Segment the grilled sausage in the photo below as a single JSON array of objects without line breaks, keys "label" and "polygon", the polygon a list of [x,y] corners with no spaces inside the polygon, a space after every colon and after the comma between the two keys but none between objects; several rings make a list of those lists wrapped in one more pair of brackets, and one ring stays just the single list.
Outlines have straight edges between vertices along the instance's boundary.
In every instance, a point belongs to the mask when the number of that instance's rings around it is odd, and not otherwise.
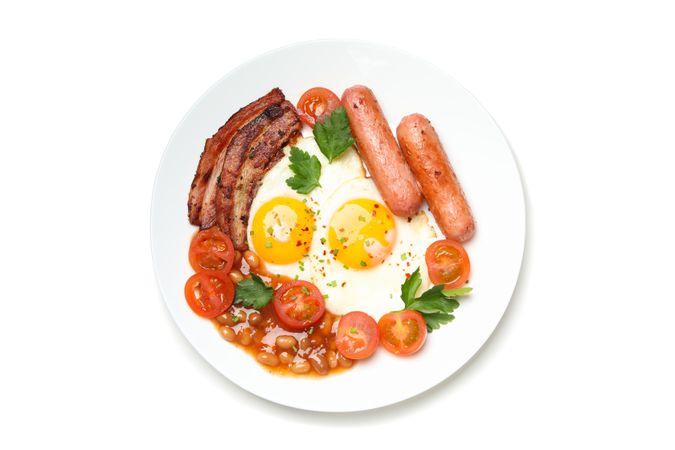
[{"label": "grilled sausage", "polygon": [[413,114],[403,118],[397,128],[397,138],[404,156],[418,181],[432,213],[446,238],[462,242],[469,240],[475,232],[475,223],[469,206],[460,185],[437,135],[429,120],[421,114]]},{"label": "grilled sausage", "polygon": [[346,110],[350,125],[360,153],[374,181],[386,204],[395,215],[409,217],[415,214],[421,205],[422,198],[418,185],[399,148],[389,126],[375,97],[370,89],[364,86],[356,85],[345,90],[342,97],[342,103]]}]

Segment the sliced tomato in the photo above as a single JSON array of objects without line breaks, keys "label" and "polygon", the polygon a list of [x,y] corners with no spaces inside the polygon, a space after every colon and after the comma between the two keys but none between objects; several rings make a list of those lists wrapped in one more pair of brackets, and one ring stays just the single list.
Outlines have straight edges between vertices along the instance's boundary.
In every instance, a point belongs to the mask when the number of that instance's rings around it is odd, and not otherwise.
[{"label": "sliced tomato", "polygon": [[446,289],[450,289],[463,286],[467,282],[470,272],[470,263],[468,255],[461,244],[452,240],[439,240],[430,245],[426,252],[425,258],[428,270],[430,280],[435,284],[444,284]]},{"label": "sliced tomato", "polygon": [[308,328],[318,323],[325,311],[325,302],[321,293],[315,285],[302,280],[285,283],[275,291],[273,302],[274,309],[283,327],[291,331],[300,331]]},{"label": "sliced tomato", "polygon": [[215,227],[206,230],[202,230],[197,233],[192,240],[189,252],[189,260],[192,267],[195,272],[206,271],[204,270],[214,271],[216,270],[228,273],[232,268],[235,254],[233,244],[230,238]]},{"label": "sliced tomato", "polygon": [[407,311],[394,312],[386,314],[379,319],[378,326],[382,345],[387,350],[392,353],[403,356],[412,354],[418,351],[423,345],[427,336],[426,322],[420,312],[407,310]]},{"label": "sliced tomato", "polygon": [[353,311],[341,317],[338,326],[336,341],[337,349],[341,354],[350,359],[364,359],[370,357],[376,349],[379,341],[379,336],[378,325],[372,317],[363,312],[357,311]]},{"label": "sliced tomato", "polygon": [[188,304],[193,311],[198,315],[205,318],[213,318],[222,314],[232,305],[234,297],[234,286],[227,272],[219,271],[203,271],[195,274],[188,279],[185,286],[185,296]]},{"label": "sliced tomato", "polygon": [[335,109],[340,106],[340,99],[331,91],[325,88],[319,87],[314,87],[305,92],[301,97],[297,105],[297,110],[301,120],[310,127],[314,127],[317,122],[323,122],[326,116],[330,114]]}]

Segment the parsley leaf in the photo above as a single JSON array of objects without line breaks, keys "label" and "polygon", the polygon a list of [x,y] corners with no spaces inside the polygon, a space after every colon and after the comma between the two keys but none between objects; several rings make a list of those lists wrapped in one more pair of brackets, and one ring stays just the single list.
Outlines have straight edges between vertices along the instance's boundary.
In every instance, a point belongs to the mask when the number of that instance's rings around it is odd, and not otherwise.
[{"label": "parsley leaf", "polygon": [[457,297],[469,294],[473,289],[469,287],[461,287],[463,288],[447,289],[443,290],[442,293],[447,297]]},{"label": "parsley leaf", "polygon": [[453,314],[437,313],[432,313],[430,314],[423,314],[426,324],[428,333],[431,333],[432,331],[440,328],[440,326],[446,324],[450,322],[455,318]]},{"label": "parsley leaf", "polygon": [[340,106],[334,110],[331,114],[326,117],[322,124],[317,122],[312,132],[321,151],[331,163],[336,158],[340,156],[344,151],[355,143],[344,107]]},{"label": "parsley leaf", "polygon": [[294,176],[286,180],[286,184],[300,194],[309,194],[315,188],[320,186],[319,181],[321,173],[321,164],[318,158],[296,147],[292,147],[290,153],[289,159],[290,163],[290,168],[294,174]]},{"label": "parsley leaf", "polygon": [[425,320],[428,332],[438,329],[442,325],[454,320],[453,311],[460,306],[456,298],[470,293],[473,288],[466,287],[454,289],[444,289],[444,285],[436,285],[423,293],[417,298],[416,293],[422,282],[418,267],[410,277],[406,279],[401,288],[401,297],[404,302],[406,310],[412,310],[420,312]]},{"label": "parsley leaf", "polygon": [[422,284],[421,277],[419,272],[419,268],[417,268],[410,277],[406,279],[401,288],[401,297],[405,304],[407,309],[408,304],[412,302],[414,299],[417,291]]},{"label": "parsley leaf", "polygon": [[256,309],[260,309],[268,304],[272,297],[274,291],[272,287],[267,286],[261,278],[254,274],[250,274],[252,275],[251,279],[244,279],[237,284],[235,291],[235,304],[243,304],[244,306]]},{"label": "parsley leaf", "polygon": [[443,285],[438,285],[425,292],[423,295],[407,305],[406,309],[418,311],[422,313],[437,313],[435,312],[451,313],[459,306],[459,302],[453,298],[446,298],[442,293]]}]

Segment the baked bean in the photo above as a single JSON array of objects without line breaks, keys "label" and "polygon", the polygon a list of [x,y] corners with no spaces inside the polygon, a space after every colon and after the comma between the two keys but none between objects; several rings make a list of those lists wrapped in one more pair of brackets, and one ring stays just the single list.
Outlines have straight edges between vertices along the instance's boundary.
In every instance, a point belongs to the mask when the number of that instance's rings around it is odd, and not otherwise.
[{"label": "baked bean", "polygon": [[255,326],[259,325],[261,323],[262,319],[262,315],[258,312],[253,312],[249,314],[248,319],[250,325]]},{"label": "baked bean", "polygon": [[284,351],[278,355],[280,361],[285,364],[289,364],[293,362],[294,358],[294,354]]},{"label": "baked bean", "polygon": [[277,347],[284,350],[289,350],[295,347],[297,348],[298,343],[296,338],[292,336],[286,335],[282,335],[277,337],[275,342]]},{"label": "baked bean", "polygon": [[326,358],[328,362],[328,366],[332,369],[336,368],[338,364],[336,351],[330,350],[326,353]]},{"label": "baked bean", "polygon": [[345,357],[340,353],[338,351],[337,356],[337,360],[340,367],[344,368],[348,368],[352,366],[354,361]]},{"label": "baked bean", "polygon": [[326,359],[323,355],[314,354],[310,356],[310,363],[313,368],[318,374],[323,375],[327,374],[329,370],[328,363]]},{"label": "baked bean", "polygon": [[310,345],[309,339],[307,338],[303,338],[300,342],[300,349],[302,350],[306,350]]},{"label": "baked bean", "polygon": [[257,329],[253,329],[252,337],[255,344],[261,344],[262,341],[265,335],[265,334],[264,330]]},{"label": "baked bean", "polygon": [[309,338],[309,342],[310,346],[315,347],[316,347],[320,346],[323,342],[323,338],[316,333],[313,333]]},{"label": "baked bean", "polygon": [[242,258],[242,254],[240,251],[236,250],[235,251],[234,256],[234,260],[233,265],[235,266],[239,266]]},{"label": "baked bean", "polygon": [[246,313],[243,311],[236,312],[231,312],[225,313],[215,319],[218,323],[229,326],[233,326],[246,320]]},{"label": "baked bean", "polygon": [[277,366],[279,363],[279,358],[273,353],[268,352],[264,351],[262,351],[257,354],[257,360],[262,364],[264,364],[270,366]]},{"label": "baked bean", "polygon": [[308,372],[311,368],[310,363],[305,360],[295,362],[291,367],[291,371],[294,373],[299,374],[304,374]]},{"label": "baked bean", "polygon": [[257,255],[251,251],[248,250],[244,252],[244,258],[248,265],[253,269],[259,268],[260,262],[258,255]]},{"label": "baked bean", "polygon": [[[240,309],[237,313],[233,314],[233,321],[236,323],[242,323],[246,321],[247,315],[245,311],[241,310]],[[235,317],[236,315],[236,319]]]},{"label": "baked bean", "polygon": [[328,336],[331,332],[332,325],[333,321],[333,319],[330,313],[326,312],[323,317],[319,323],[317,327],[320,332],[323,336]]},{"label": "baked bean", "polygon": [[252,329],[246,328],[242,330],[241,330],[238,335],[239,343],[244,346],[246,346],[250,345],[252,341],[251,330]]},{"label": "baked bean", "polygon": [[233,325],[233,323],[231,323],[231,319],[230,314],[226,312],[221,315],[216,317],[215,319],[219,324],[224,325]]},{"label": "baked bean", "polygon": [[236,334],[232,328],[228,326],[222,326],[218,328],[222,338],[230,342],[233,342],[236,338]]},{"label": "baked bean", "polygon": [[235,269],[233,269],[229,274],[229,276],[231,280],[234,284],[236,284],[243,280],[243,275],[239,270]]}]

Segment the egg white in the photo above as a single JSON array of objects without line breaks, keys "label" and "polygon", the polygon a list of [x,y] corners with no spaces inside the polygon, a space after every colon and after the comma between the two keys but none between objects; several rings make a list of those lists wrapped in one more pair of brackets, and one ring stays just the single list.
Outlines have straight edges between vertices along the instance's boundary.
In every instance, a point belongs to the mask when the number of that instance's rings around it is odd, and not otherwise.
[{"label": "egg white", "polygon": [[[248,245],[250,249],[255,250],[251,236],[251,230],[254,218],[260,207],[272,199],[279,197],[285,197],[303,201],[315,213],[319,213],[324,202],[338,187],[346,181],[365,176],[365,170],[360,158],[354,149],[350,147],[339,157],[329,164],[328,160],[321,152],[313,137],[304,137],[292,145],[318,158],[321,164],[320,187],[315,188],[308,195],[300,194],[286,184],[286,180],[294,176],[290,166],[289,158],[291,146],[284,147],[284,156],[263,178],[251,206],[247,233]],[[303,257],[300,261],[288,264],[275,264],[265,261],[265,266],[269,272],[294,278],[309,280],[311,276],[311,267],[308,257]],[[315,238],[310,249],[310,255],[316,243]]]},{"label": "egg white", "polygon": [[329,222],[334,214],[346,201],[365,198],[374,200],[384,205],[384,201],[371,178],[360,177],[343,183],[323,203],[320,213],[316,216],[317,224],[309,259],[311,280],[326,296],[326,307],[332,313],[340,315],[353,311],[363,311],[377,320],[385,313],[402,309],[404,305],[400,297],[402,282],[419,266],[422,283],[420,293],[432,286],[428,276],[425,260],[425,253],[428,246],[437,239],[437,234],[426,213],[422,210],[410,220],[394,216],[396,228],[396,240],[391,252],[381,264],[374,267],[359,270],[346,267],[331,254],[328,239]]}]

